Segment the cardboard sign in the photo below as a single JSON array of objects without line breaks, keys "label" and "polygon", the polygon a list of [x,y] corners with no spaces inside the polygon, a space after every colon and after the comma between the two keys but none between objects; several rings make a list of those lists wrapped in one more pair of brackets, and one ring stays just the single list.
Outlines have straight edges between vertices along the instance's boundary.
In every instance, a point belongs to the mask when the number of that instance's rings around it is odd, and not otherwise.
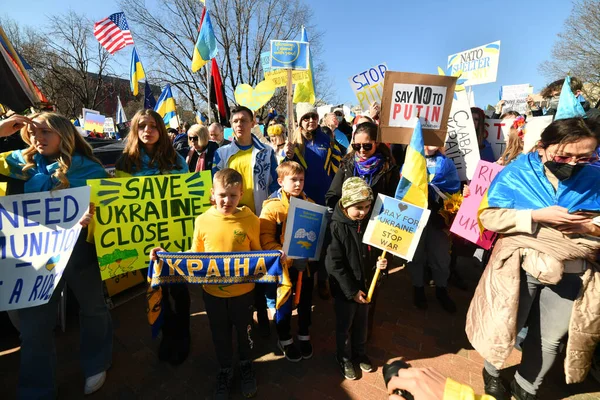
[{"label": "cardboard sign", "polygon": [[400,257],[411,262],[430,214],[430,210],[421,208],[381,194],[378,195],[372,214],[364,234],[363,242]]},{"label": "cardboard sign", "polygon": [[491,144],[495,159],[499,159],[507,147],[511,127],[514,120],[513,118],[501,120],[501,119],[485,119],[485,137]]},{"label": "cardboard sign", "polygon": [[48,302],[60,280],[82,229],[79,221],[88,208],[90,196],[90,188],[86,187],[10,196],[0,198],[0,311],[18,309],[41,305]]},{"label": "cardboard sign", "polygon": [[467,79],[462,85],[469,86],[494,82],[496,81],[499,60],[500,48],[500,41],[495,42],[448,56],[447,69],[447,74],[452,75],[456,74],[458,71],[462,71],[461,79]]},{"label": "cardboard sign", "polygon": [[414,126],[410,119],[419,115],[422,123],[424,144],[443,147],[446,135],[447,125],[457,77],[386,71],[384,81],[384,89],[381,109],[380,130],[380,142],[409,144]]},{"label": "cardboard sign", "polygon": [[87,131],[94,132],[98,133],[103,132],[104,128],[105,116],[98,114],[93,114],[88,112],[85,116],[83,128]]},{"label": "cardboard sign", "polygon": [[552,123],[554,118],[553,114],[548,116],[532,117],[526,119],[525,131],[523,153],[527,153],[531,151],[537,144],[541,137],[542,132],[546,129],[546,127]]},{"label": "cardboard sign", "polygon": [[385,72],[388,70],[386,63],[381,63],[367,70],[361,72],[349,78],[350,85],[358,100],[361,109],[368,110],[370,106],[373,102],[381,103],[383,92]]},{"label": "cardboard sign", "polygon": [[477,164],[480,159],[477,137],[468,99],[466,91],[456,92],[452,105],[448,122],[448,130],[446,138],[446,156],[453,161],[457,169],[458,174],[461,181],[470,180],[474,174]]},{"label": "cardboard sign", "polygon": [[[274,70],[264,74],[265,81],[270,81],[277,87],[285,87],[287,84],[287,71],[283,69],[278,70]],[[307,82],[310,80],[310,71],[306,70],[292,70],[292,84],[295,84]]]},{"label": "cardboard sign", "polygon": [[505,101],[503,108],[503,113],[510,111],[515,111],[521,114],[525,114],[527,111],[527,97],[533,93],[533,87],[528,84],[522,84],[520,85],[512,85],[502,86],[501,91],[501,100]]},{"label": "cardboard sign", "polygon": [[271,40],[271,69],[284,69],[307,70],[309,67],[309,43],[307,42],[280,40]]},{"label": "cardboard sign", "polygon": [[92,186],[91,200],[96,206],[94,221],[94,235],[102,278],[104,280],[128,272],[147,267],[149,251],[155,247],[161,247],[168,251],[182,252],[191,249],[195,218],[210,207],[211,171],[187,174],[90,180],[87,183]]},{"label": "cardboard sign", "polygon": [[283,250],[286,254],[288,258],[295,259],[319,260],[327,225],[327,207],[322,206],[292,197],[290,203],[286,225],[285,240],[283,244]]},{"label": "cardboard sign", "polygon": [[115,131],[115,127],[113,118],[109,117],[106,117],[104,121],[103,131],[106,133],[114,133]]},{"label": "cardboard sign", "polygon": [[485,230],[482,236],[478,224],[478,210],[481,202],[492,181],[503,168],[503,166],[481,160],[477,166],[474,177],[469,186],[470,191],[470,195],[464,199],[451,227],[450,231],[455,234],[468,240],[489,251],[497,233]]}]

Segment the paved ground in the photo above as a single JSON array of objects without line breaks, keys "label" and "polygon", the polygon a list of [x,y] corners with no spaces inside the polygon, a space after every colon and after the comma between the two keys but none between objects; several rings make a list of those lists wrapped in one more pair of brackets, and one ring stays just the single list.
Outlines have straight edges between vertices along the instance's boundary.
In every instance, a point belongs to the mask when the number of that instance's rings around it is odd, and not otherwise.
[{"label": "paved ground", "polygon": [[[472,385],[479,394],[483,387],[481,375],[483,360],[470,346],[464,333],[464,321],[471,293],[453,289],[451,293],[459,305],[459,312],[453,316],[445,314],[434,300],[434,289],[426,289],[431,304],[427,312],[418,311],[411,306],[411,286],[406,272],[402,271],[389,277],[381,289],[376,312],[374,334],[368,348],[368,353],[379,368],[377,372],[364,375],[355,381],[344,381],[334,361],[334,317],[331,302],[319,299],[315,293],[312,334],[314,349],[314,358],[295,364],[286,361],[276,349],[274,328],[270,339],[256,338],[257,350],[256,368],[259,385],[258,399],[386,399],[386,394],[380,368],[388,358],[402,356],[414,366],[432,366],[454,379]],[[114,309],[112,313],[115,328],[114,359],[104,388],[88,399],[210,399],[217,367],[200,289],[192,286],[192,350],[188,359],[178,368],[159,362],[157,356],[157,342],[151,339],[144,312],[144,296],[140,296]],[[76,315],[68,319],[66,333],[57,332],[57,345],[59,368],[60,399],[78,399],[83,397],[83,380],[78,361],[78,328]],[[7,329],[3,315],[0,332],[0,399],[11,399],[15,397],[19,352],[9,350],[18,347],[18,335],[11,329]],[[566,386],[561,363],[557,363],[549,375],[539,399],[600,399],[600,385],[590,378],[582,384]],[[509,361],[510,367],[503,371],[503,377],[510,380],[521,355],[515,350]],[[477,269],[464,259],[466,265],[461,268],[469,276],[471,287],[475,284]],[[233,399],[241,399],[239,381],[235,381]]]}]

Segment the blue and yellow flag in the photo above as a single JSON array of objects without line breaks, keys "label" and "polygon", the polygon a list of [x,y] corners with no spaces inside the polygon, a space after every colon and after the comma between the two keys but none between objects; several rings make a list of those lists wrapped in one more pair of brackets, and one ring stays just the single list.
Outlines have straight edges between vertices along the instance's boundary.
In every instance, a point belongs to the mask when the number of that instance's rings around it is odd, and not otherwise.
[{"label": "blue and yellow flag", "polygon": [[424,208],[428,208],[428,187],[427,166],[424,151],[424,142],[420,118],[417,120],[410,143],[407,149],[405,162],[402,171],[402,175],[396,191],[395,198],[402,201]]},{"label": "blue and yellow flag", "polygon": [[[298,83],[295,87],[293,99],[293,103],[308,102],[306,103],[314,104],[316,99],[314,86],[312,66],[312,58],[309,52],[309,80],[306,82]],[[301,37],[300,41],[304,42],[308,42],[308,39],[305,27],[302,25],[302,30]]]},{"label": "blue and yellow flag", "polygon": [[192,66],[192,72],[196,72],[206,64],[206,63],[217,55],[217,43],[211,22],[209,12],[206,12],[203,21],[201,22],[201,26],[196,44],[193,51]]},{"label": "blue and yellow flag", "polygon": [[138,96],[138,82],[145,78],[145,73],[141,62],[139,58],[135,46],[132,52],[132,56],[130,70],[130,87],[132,92],[134,96]]},{"label": "blue and yellow flag", "polygon": [[168,128],[170,122],[172,118],[176,117],[176,104],[171,91],[170,84],[167,84],[161,94],[154,109],[158,113],[163,117],[163,121]]}]

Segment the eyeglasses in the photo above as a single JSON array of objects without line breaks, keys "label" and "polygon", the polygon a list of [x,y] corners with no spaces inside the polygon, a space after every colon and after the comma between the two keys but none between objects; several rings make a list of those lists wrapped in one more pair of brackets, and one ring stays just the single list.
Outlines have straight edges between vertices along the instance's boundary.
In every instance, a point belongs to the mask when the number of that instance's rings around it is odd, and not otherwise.
[{"label": "eyeglasses", "polygon": [[277,147],[278,148],[284,147],[285,145],[285,143],[281,143],[283,144],[278,144]]},{"label": "eyeglasses", "polygon": [[301,119],[304,121],[309,120],[317,120],[319,119],[318,114],[310,114],[305,116]]},{"label": "eyeglasses", "polygon": [[598,155],[579,157],[575,156],[571,156],[553,155],[552,158],[554,162],[561,163],[567,163],[574,162],[580,164],[587,164],[595,162],[599,160],[599,159]]},{"label": "eyeglasses", "polygon": [[352,147],[354,150],[355,151],[360,151],[361,147],[366,151],[371,151],[373,148],[373,143],[354,143],[353,142]]},{"label": "eyeglasses", "polygon": [[194,142],[197,142],[199,139],[199,137],[197,136],[188,136],[188,139]]}]

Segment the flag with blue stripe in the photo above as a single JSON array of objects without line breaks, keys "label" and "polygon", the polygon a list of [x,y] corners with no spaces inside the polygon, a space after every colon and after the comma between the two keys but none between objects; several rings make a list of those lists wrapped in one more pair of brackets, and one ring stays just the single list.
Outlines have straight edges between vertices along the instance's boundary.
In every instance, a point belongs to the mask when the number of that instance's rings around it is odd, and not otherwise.
[{"label": "flag with blue stripe", "polygon": [[200,30],[193,52],[192,65],[192,72],[196,72],[206,64],[206,63],[217,55],[217,43],[210,18],[209,12],[206,12]]},{"label": "flag with blue stripe", "polygon": [[172,118],[176,117],[176,104],[172,94],[170,84],[167,84],[161,94],[154,109],[154,110],[161,115],[166,126],[169,126],[169,123]]},{"label": "flag with blue stripe", "polygon": [[402,171],[402,175],[395,194],[395,198],[408,203],[424,208],[428,208],[428,189],[427,166],[424,151],[424,142],[420,118],[419,120],[418,117],[416,123],[410,143],[407,149],[405,162]]},{"label": "flag with blue stripe", "polygon": [[134,96],[137,96],[139,91],[138,88],[138,83],[141,79],[145,78],[145,75],[143,67],[139,58],[135,46],[132,52],[131,64],[130,69],[130,87],[132,92]]}]

